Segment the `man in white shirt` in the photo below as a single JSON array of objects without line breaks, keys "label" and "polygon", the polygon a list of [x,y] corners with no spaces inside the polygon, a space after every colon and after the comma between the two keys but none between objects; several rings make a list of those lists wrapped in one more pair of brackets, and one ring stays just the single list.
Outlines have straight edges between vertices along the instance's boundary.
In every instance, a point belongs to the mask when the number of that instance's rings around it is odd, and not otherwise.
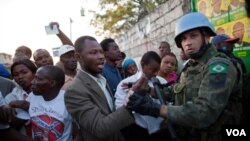
[{"label": "man in white shirt", "polygon": [[72,141],[72,130],[73,120],[69,113],[67,112],[66,107],[64,101],[64,91],[60,90],[63,85],[65,80],[64,73],[60,68],[53,66],[43,66],[38,69],[32,82],[32,91],[34,92],[29,95],[28,100],[30,103],[29,112],[31,119],[33,138],[39,140],[68,141]]},{"label": "man in white shirt", "polygon": [[[153,89],[153,84],[151,80],[150,81],[151,78],[156,76],[160,68],[161,60],[160,56],[155,52],[151,51],[149,51],[142,56],[141,62],[142,72],[139,72],[132,76],[127,78],[120,82],[117,88],[117,90],[115,94],[115,99],[116,97],[115,104],[116,108],[118,108],[124,105],[127,96],[129,92],[129,88],[124,88],[124,84],[133,83],[134,83],[140,79],[140,77],[145,77],[149,80],[148,83],[149,89],[150,91],[152,87]],[[144,116],[140,114],[136,113],[133,113],[133,114],[135,118],[135,123],[139,126],[132,125],[123,130],[124,137],[128,140],[149,140],[147,139],[151,137],[149,135],[154,133],[160,130],[160,126],[163,120],[162,118],[157,118],[150,116]],[[161,84],[165,84],[167,83],[165,79],[159,76],[157,76],[157,77]],[[146,133],[142,130],[146,129],[148,133]],[[134,133],[136,132],[138,133],[135,137]],[[159,102],[159,101],[153,98],[153,100]],[[142,131],[139,133],[138,129]],[[160,139],[164,140],[163,138]],[[154,138],[151,139],[154,140]]]}]

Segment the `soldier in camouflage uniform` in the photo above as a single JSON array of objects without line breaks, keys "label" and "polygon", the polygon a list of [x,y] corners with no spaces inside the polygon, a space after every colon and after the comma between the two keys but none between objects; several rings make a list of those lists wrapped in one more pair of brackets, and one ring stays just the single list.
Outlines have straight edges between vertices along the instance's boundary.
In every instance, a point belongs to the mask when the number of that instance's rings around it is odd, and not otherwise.
[{"label": "soldier in camouflage uniform", "polygon": [[[143,84],[135,84],[132,88],[130,94],[129,101],[127,105],[128,108],[142,114],[154,116],[161,116],[177,126],[179,135],[182,140],[221,140],[222,126],[226,124],[240,124],[241,107],[237,101],[241,97],[234,92],[234,91],[237,86],[237,70],[226,55],[217,51],[214,46],[209,43],[210,37],[216,34],[212,25],[205,16],[199,13],[190,13],[180,18],[177,22],[175,30],[175,40],[177,47],[181,48],[190,59],[190,60],[182,72],[179,82],[173,88],[175,95],[175,101],[174,105],[162,105],[155,103],[148,98],[149,96],[143,96],[136,91],[144,87]],[[136,83],[142,82],[141,80]]]}]

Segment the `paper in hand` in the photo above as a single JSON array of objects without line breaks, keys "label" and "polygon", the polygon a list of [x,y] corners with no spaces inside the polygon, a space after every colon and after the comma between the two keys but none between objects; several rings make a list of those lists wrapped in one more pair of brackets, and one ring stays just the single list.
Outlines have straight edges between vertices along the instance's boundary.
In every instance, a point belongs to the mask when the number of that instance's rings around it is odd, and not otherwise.
[{"label": "paper in hand", "polygon": [[16,117],[21,119],[28,120],[30,119],[30,116],[28,112],[24,110],[19,108],[15,108],[17,114]]},{"label": "paper in hand", "polygon": [[47,35],[58,34],[59,34],[59,31],[56,25],[53,25],[52,29],[51,26],[45,26],[45,28]]}]

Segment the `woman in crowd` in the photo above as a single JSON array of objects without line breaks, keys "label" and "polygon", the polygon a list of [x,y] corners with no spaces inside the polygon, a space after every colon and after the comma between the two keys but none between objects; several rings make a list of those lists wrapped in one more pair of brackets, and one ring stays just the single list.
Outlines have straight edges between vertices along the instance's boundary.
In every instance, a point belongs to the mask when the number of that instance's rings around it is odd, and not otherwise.
[{"label": "woman in crowd", "polygon": [[13,108],[17,108],[16,109],[17,114],[15,119],[10,122],[10,126],[16,129],[22,133],[23,134],[29,136],[31,136],[31,131],[29,121],[29,115],[27,111],[29,106],[29,103],[25,101],[31,91],[31,82],[33,79],[35,75],[37,68],[34,64],[33,62],[28,59],[24,59],[13,63],[11,67],[11,73],[13,77],[13,78],[17,84],[17,86],[13,89],[11,93],[7,94],[5,98],[6,103]]},{"label": "woman in crowd", "polygon": [[176,82],[177,78],[178,78],[176,73],[175,71],[177,67],[177,59],[175,55],[176,54],[174,54],[170,52],[166,54],[162,59],[159,73],[157,74],[167,80],[167,82]]},{"label": "woman in crowd", "polygon": [[122,68],[125,74],[125,78],[133,75],[138,72],[138,69],[136,63],[133,59],[128,59],[124,60],[124,61],[122,65]]}]

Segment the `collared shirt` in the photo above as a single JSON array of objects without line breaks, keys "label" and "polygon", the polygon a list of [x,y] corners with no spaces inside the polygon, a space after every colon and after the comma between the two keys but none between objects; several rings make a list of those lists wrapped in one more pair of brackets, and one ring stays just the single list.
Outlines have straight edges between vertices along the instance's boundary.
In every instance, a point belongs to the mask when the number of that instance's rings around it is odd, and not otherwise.
[{"label": "collared shirt", "polygon": [[107,82],[106,79],[101,75],[99,73],[97,77],[96,77],[92,75],[81,69],[79,70],[85,73],[90,76],[93,80],[95,80],[102,90],[107,100],[110,110],[113,111],[114,109],[114,105],[113,100],[110,94],[110,93],[106,87],[107,86]]},{"label": "collared shirt", "polygon": [[25,91],[23,89],[20,85],[18,85],[11,91],[13,92],[11,92],[5,96],[5,101],[8,103],[12,102],[10,101],[19,100],[26,100],[26,98],[27,98],[29,94]]},{"label": "collared shirt", "polygon": [[122,78],[119,71],[117,67],[114,67],[106,63],[105,62],[104,67],[102,73],[102,75],[106,78],[107,82],[109,85],[111,89],[113,95],[115,94],[116,90],[116,89],[118,85],[122,79]]}]

